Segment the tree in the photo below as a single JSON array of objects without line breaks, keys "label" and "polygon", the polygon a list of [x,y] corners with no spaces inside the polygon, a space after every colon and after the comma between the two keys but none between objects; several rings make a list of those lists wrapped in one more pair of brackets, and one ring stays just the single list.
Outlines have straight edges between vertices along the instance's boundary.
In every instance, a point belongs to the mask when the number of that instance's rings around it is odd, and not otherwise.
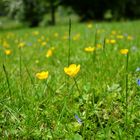
[{"label": "tree", "polygon": [[105,0],[61,0],[61,1],[64,6],[68,6],[72,7],[73,10],[80,16],[82,21],[92,19],[99,20],[103,20],[106,12],[109,11],[111,12],[113,18],[117,20],[119,20],[123,18],[125,19],[128,18],[132,19],[136,18],[140,18],[140,0]]},{"label": "tree", "polygon": [[5,0],[1,0],[0,3],[0,10],[1,8],[0,12],[0,16],[5,16],[7,13],[6,9],[6,5],[4,1]]},{"label": "tree", "polygon": [[23,0],[23,11],[21,13],[21,20],[24,21],[29,24],[30,27],[33,27],[38,26],[39,22],[42,20],[44,12],[45,12],[45,10],[41,2],[39,1],[41,0]]},{"label": "tree", "polygon": [[78,0],[74,1],[76,0],[62,0],[63,5],[67,6],[71,6],[74,11],[80,16],[81,20],[82,21],[92,19],[102,20],[105,12],[106,10],[106,5],[105,0],[85,0],[87,1]]}]

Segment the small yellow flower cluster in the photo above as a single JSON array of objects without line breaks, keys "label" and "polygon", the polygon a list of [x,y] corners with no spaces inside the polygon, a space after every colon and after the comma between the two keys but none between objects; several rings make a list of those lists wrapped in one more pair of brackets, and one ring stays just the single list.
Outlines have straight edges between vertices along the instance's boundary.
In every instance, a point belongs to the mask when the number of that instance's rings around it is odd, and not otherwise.
[{"label": "small yellow flower cluster", "polygon": [[117,39],[126,39],[131,41],[132,39],[133,41],[133,36],[129,35],[126,35],[126,36],[121,33],[121,31],[112,30],[110,36],[111,37],[115,37]]},{"label": "small yellow flower cluster", "polygon": [[116,40],[114,39],[106,39],[106,43],[109,44],[116,44]]},{"label": "small yellow flower cluster", "polygon": [[[64,70],[65,74],[66,74],[72,78],[73,78],[77,75],[80,70],[80,65],[72,64],[67,67],[64,67]],[[41,71],[43,72],[36,73],[36,77],[41,80],[47,79],[49,75],[49,72],[47,71]]]}]

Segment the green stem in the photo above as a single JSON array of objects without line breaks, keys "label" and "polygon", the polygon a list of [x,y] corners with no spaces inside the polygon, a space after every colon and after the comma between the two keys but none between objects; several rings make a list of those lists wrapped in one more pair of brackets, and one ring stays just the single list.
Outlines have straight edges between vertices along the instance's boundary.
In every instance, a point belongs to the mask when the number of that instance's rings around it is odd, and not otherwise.
[{"label": "green stem", "polygon": [[19,69],[20,81],[20,92],[22,95],[22,73],[21,60],[22,62],[21,53],[21,48],[19,48]]},{"label": "green stem", "polygon": [[24,98],[22,93],[23,91],[23,87],[22,80],[23,82],[22,75],[22,64],[21,63],[22,59],[22,55],[21,48],[19,48],[19,69],[20,83],[20,96],[23,102]]},{"label": "green stem", "polygon": [[128,112],[127,114],[128,110],[128,64],[129,56],[127,53],[126,63],[126,67],[125,72],[126,70],[125,79],[125,107],[126,105],[125,114],[125,123],[126,127],[125,125],[126,128],[126,132],[127,130],[127,126],[128,116]]},{"label": "green stem", "polygon": [[95,39],[94,43],[95,51],[94,50],[92,54],[93,56],[93,62],[95,62],[96,58],[96,51],[97,39],[97,28],[96,26],[95,35]]},{"label": "green stem", "polygon": [[106,57],[106,38],[104,38],[103,43],[103,51]]},{"label": "green stem", "polygon": [[34,90],[35,90],[36,93],[36,88],[33,80],[30,73],[28,68],[27,67],[25,63],[24,64],[25,68],[27,73],[29,77]]},{"label": "green stem", "polygon": [[81,92],[78,86],[77,82],[75,78],[73,78],[77,89],[79,93],[80,95],[81,93]]},{"label": "green stem", "polygon": [[[22,71],[21,70],[22,68],[21,68],[21,48],[19,48],[19,70],[20,70],[20,82],[22,81]],[[21,84],[21,83],[20,84]]]},{"label": "green stem", "polygon": [[68,67],[70,64],[70,49],[71,37],[71,19],[69,19],[69,43],[68,56]]},{"label": "green stem", "polygon": [[7,71],[6,70],[4,63],[3,65],[3,69],[5,74],[8,87],[9,91],[9,94],[11,98],[11,91],[10,84]]}]

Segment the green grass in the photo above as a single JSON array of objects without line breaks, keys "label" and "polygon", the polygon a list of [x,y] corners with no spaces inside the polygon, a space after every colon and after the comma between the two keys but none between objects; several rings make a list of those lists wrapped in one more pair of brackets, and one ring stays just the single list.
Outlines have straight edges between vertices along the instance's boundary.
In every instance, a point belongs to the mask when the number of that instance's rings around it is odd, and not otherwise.
[{"label": "green grass", "polygon": [[[140,139],[140,87],[137,83],[137,81],[140,77],[140,71],[136,72],[136,68],[140,66],[140,38],[139,34],[140,28],[140,21],[134,21],[136,22],[106,23],[93,23],[93,27],[89,29],[86,24],[80,24],[72,23],[70,49],[70,63],[80,64],[80,70],[75,79],[75,81],[64,73],[64,67],[68,66],[69,47],[68,32],[69,30],[68,25],[64,25],[53,27],[26,29],[13,30],[9,31],[4,31],[0,33],[0,62],[1,66],[0,71],[0,135],[1,139],[56,139],[79,140],[85,139],[94,140],[112,140],[136,140]],[[106,44],[102,48],[98,48],[93,52],[85,52],[83,48],[90,46],[95,47],[95,43],[103,45],[104,39],[108,39],[112,38],[116,40],[116,44]],[[38,80],[35,74],[42,71],[49,71],[49,77],[45,80]],[[129,50],[128,68],[126,69],[127,56],[120,54],[120,50],[125,48]],[[51,47],[55,48],[51,57],[47,58],[46,53]],[[24,42],[25,44],[24,48],[19,48],[18,46],[20,42]],[[11,50],[11,54],[6,56],[5,52],[7,49]],[[82,123],[75,118],[75,114],[81,119]],[[123,39],[118,39],[117,36],[118,35],[123,35]],[[33,34],[34,31],[39,31],[38,35]],[[128,36],[133,36],[132,40],[127,39]],[[116,31],[116,35],[111,34],[112,31]],[[73,40],[73,36],[77,36],[75,41]],[[55,33],[59,33],[57,37],[54,36]],[[46,45],[43,46],[42,42],[46,42]],[[5,41],[8,45],[4,45]]]}]

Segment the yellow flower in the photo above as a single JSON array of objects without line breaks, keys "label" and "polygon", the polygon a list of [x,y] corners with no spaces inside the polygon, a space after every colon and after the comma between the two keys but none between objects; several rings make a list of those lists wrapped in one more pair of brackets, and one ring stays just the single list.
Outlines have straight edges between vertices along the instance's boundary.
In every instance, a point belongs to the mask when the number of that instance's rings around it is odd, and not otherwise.
[{"label": "yellow flower", "polygon": [[64,71],[67,75],[71,77],[75,77],[78,73],[80,69],[80,65],[76,66],[76,64],[73,64],[69,65],[69,67],[65,67],[64,70]]},{"label": "yellow flower", "polygon": [[102,45],[100,44],[96,44],[97,49],[98,48],[102,48]]},{"label": "yellow flower", "polygon": [[116,35],[116,31],[114,29],[111,33],[112,35]]},{"label": "yellow flower", "polygon": [[5,41],[3,43],[3,47],[5,48],[9,48],[9,44]]},{"label": "yellow flower", "polygon": [[80,34],[79,33],[77,34],[74,36],[73,37],[74,42],[75,41],[80,39]]},{"label": "yellow flower", "polygon": [[96,49],[94,47],[88,46],[90,47],[86,47],[84,50],[87,52],[92,52]]},{"label": "yellow flower", "polygon": [[108,42],[111,44],[115,44],[116,42],[116,40],[114,39],[112,39]]},{"label": "yellow flower", "polygon": [[87,26],[89,29],[93,27],[92,23],[88,23]]},{"label": "yellow flower", "polygon": [[54,34],[54,37],[58,37],[59,35],[56,31]]},{"label": "yellow flower", "polygon": [[114,39],[106,39],[106,43],[109,44],[115,44],[116,42],[116,40]]},{"label": "yellow flower", "polygon": [[46,79],[47,79],[49,74],[48,71],[43,71],[41,72],[36,74],[36,77],[41,80]]},{"label": "yellow flower", "polygon": [[18,45],[19,48],[23,48],[25,45],[25,43],[24,42],[20,42]]},{"label": "yellow flower", "polygon": [[105,40],[106,44],[109,44],[110,40],[108,39]]},{"label": "yellow flower", "polygon": [[43,46],[46,46],[47,43],[44,41],[44,43],[43,41],[41,45]]},{"label": "yellow flower", "polygon": [[133,40],[133,37],[132,36],[128,36],[127,39],[128,40]]},{"label": "yellow flower", "polygon": [[62,38],[63,40],[67,40],[68,38],[67,34],[66,36],[65,34]]},{"label": "yellow flower", "polygon": [[8,55],[9,55],[13,52],[11,50],[7,49],[6,51],[5,49],[5,54]]},{"label": "yellow flower", "polygon": [[39,35],[39,31],[34,31],[32,34],[36,36]]},{"label": "yellow flower", "polygon": [[121,39],[125,38],[124,37],[123,35],[117,35],[116,38]]},{"label": "yellow flower", "polygon": [[53,49],[49,49],[46,54],[47,59],[48,58],[51,57],[53,53],[52,50]]},{"label": "yellow flower", "polygon": [[120,53],[125,55],[128,54],[129,50],[127,49],[122,49],[121,48]]}]

